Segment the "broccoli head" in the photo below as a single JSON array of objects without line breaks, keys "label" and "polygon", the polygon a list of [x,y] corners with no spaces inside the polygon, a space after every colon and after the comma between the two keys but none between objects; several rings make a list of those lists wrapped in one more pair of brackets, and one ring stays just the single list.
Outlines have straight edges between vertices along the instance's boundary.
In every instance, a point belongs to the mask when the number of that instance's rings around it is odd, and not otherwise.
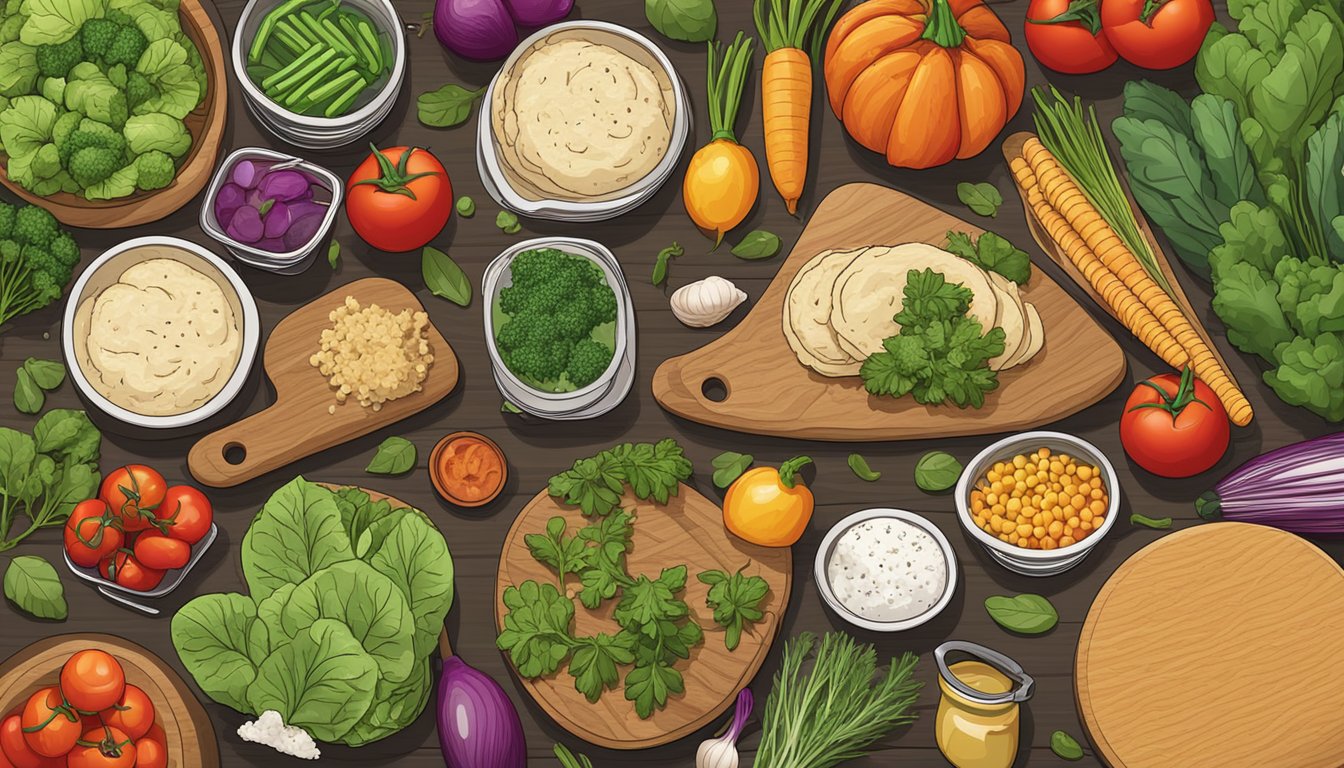
[{"label": "broccoli head", "polygon": [[15,206],[7,203],[0,202],[0,240],[9,240],[12,236],[17,210]]},{"label": "broccoli head", "polygon": [[81,120],[77,128],[62,142],[57,143],[58,152],[62,162],[68,168],[75,154],[84,149],[95,148],[106,150],[120,160],[127,146],[123,135],[111,127],[99,122],[85,118]]},{"label": "broccoli head", "polygon": [[11,239],[0,240],[0,263],[11,265],[17,262],[21,256],[21,247],[18,242]]},{"label": "broccoli head", "polygon": [[145,76],[137,71],[133,71],[128,74],[125,90],[126,98],[129,109],[133,110],[142,103],[155,95],[155,88]]},{"label": "broccoli head", "polygon": [[77,183],[86,188],[105,180],[122,167],[122,155],[104,147],[87,147],[78,150],[71,158],[66,168]]},{"label": "broccoli head", "polygon": [[115,40],[120,30],[120,25],[114,21],[103,18],[95,18],[85,21],[80,30],[78,37],[87,56],[93,59],[103,59]]},{"label": "broccoli head", "polygon": [[142,190],[149,191],[161,189],[171,184],[176,173],[176,169],[173,159],[164,152],[157,150],[152,150],[136,157],[134,162],[137,172],[137,186]]},{"label": "broccoli head", "polygon": [[605,346],[589,338],[577,343],[574,347],[565,371],[571,383],[581,388],[597,380],[605,371],[612,359],[614,353]]},{"label": "broccoli head", "polygon": [[52,141],[59,149],[76,129],[84,118],[79,112],[68,111],[61,114],[57,119],[52,128]]},{"label": "broccoli head", "polygon": [[57,78],[65,78],[75,65],[84,60],[84,53],[80,40],[81,36],[77,35],[62,43],[39,45],[36,50],[36,61],[39,72],[42,76]]},{"label": "broccoli head", "polygon": [[116,37],[102,58],[110,66],[123,63],[128,69],[134,68],[148,45],[148,41],[140,30],[133,26],[120,26]]},{"label": "broccoli head", "polygon": [[58,233],[58,226],[54,217],[40,206],[24,205],[16,213],[12,235],[13,239],[24,245],[37,246],[46,247]]},{"label": "broccoli head", "polygon": [[71,270],[80,261],[80,253],[78,245],[69,233],[61,231],[53,238],[48,247],[50,253],[64,269]]}]

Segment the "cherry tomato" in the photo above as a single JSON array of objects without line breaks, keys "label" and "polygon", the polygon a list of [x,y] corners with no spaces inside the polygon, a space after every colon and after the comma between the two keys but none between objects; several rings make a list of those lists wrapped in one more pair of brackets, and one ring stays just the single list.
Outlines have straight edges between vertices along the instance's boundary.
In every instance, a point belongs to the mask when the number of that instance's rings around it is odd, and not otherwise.
[{"label": "cherry tomato", "polygon": [[20,714],[12,714],[0,722],[0,760],[0,767],[5,766],[5,761],[14,768],[65,768],[66,764],[62,758],[49,758],[32,751],[24,737]]},{"label": "cherry tomato", "polygon": [[1119,58],[1117,53],[1102,30],[1098,0],[1031,0],[1026,14],[1025,37],[1032,54],[1045,66],[1056,71],[1069,74],[1083,74],[1096,72],[1107,68]]},{"label": "cherry tomato", "polygon": [[77,652],[70,657],[62,668],[60,676],[60,690],[69,704],[82,713],[96,713],[109,708],[121,701],[126,687],[124,672],[119,662],[112,655],[100,650],[90,649]]},{"label": "cherry tomato", "polygon": [[107,475],[100,488],[100,498],[117,514],[121,516],[124,530],[128,532],[142,530],[149,527],[153,512],[163,501],[166,491],[166,482],[160,473],[145,465],[132,464],[120,467]]},{"label": "cherry tomato", "polygon": [[164,575],[163,571],[146,567],[135,558],[133,552],[121,549],[101,561],[98,567],[102,576],[128,589],[144,592],[154,589],[161,582]]},{"label": "cherry tomato", "polygon": [[146,568],[161,571],[183,568],[191,558],[191,547],[187,542],[173,538],[153,528],[140,532],[133,545],[134,558]]},{"label": "cherry tomato", "polygon": [[[81,742],[67,757],[67,768],[136,768],[137,754],[133,741],[117,728],[111,726],[97,729],[91,729],[82,736]],[[87,747],[83,744],[94,744]]]},{"label": "cherry tomato", "polygon": [[155,715],[154,705],[145,692],[135,685],[127,684],[120,701],[101,713],[102,723],[120,730],[133,740],[138,740],[146,734],[154,723]]},{"label": "cherry tomato", "polygon": [[120,517],[112,513],[107,504],[100,499],[91,499],[79,503],[71,513],[64,530],[64,546],[72,561],[83,568],[96,567],[101,559],[121,547],[124,537],[120,527]]},{"label": "cherry tomato", "polygon": [[153,724],[148,733],[141,738],[135,741],[136,753],[136,768],[167,768],[168,762],[166,747],[166,736],[161,726]]},{"label": "cherry tomato", "polygon": [[1186,63],[1196,55],[1216,17],[1210,0],[1102,0],[1101,23],[1106,37],[1119,55],[1135,65],[1151,69],[1170,69]]},{"label": "cherry tomato", "polygon": [[1182,375],[1162,374],[1140,383],[1128,398],[1120,424],[1121,443],[1127,453],[1139,466],[1159,476],[1175,478],[1189,477],[1204,472],[1216,464],[1229,446],[1230,428],[1227,414],[1214,392],[1187,369]]},{"label": "cherry tomato", "polygon": [[209,530],[213,520],[212,506],[207,497],[199,490],[190,486],[180,485],[168,488],[162,504],[155,510],[155,516],[160,522],[155,524],[172,538],[194,544],[202,539]]},{"label": "cherry tomato", "polygon": [[81,718],[64,701],[59,689],[53,686],[38,690],[29,697],[23,709],[20,722],[23,728],[23,737],[32,751],[45,757],[59,757],[65,755],[74,747],[82,732]]},{"label": "cherry tomato", "polygon": [[390,252],[403,252],[417,249],[429,243],[447,224],[454,206],[453,192],[447,172],[439,161],[425,149],[401,146],[380,150],[376,148],[352,174],[346,185],[346,211],[348,219],[359,236],[374,248]]}]

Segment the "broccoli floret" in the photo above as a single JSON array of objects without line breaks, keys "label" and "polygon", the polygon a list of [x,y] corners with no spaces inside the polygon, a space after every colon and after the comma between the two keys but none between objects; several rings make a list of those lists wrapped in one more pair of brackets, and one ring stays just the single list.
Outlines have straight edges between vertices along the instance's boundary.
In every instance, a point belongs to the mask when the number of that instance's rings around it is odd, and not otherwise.
[{"label": "broccoli floret", "polygon": [[86,21],[81,28],[79,37],[86,55],[92,59],[99,59],[104,58],[115,39],[121,27],[114,21],[103,18],[94,18]]},{"label": "broccoli floret", "polygon": [[80,261],[80,250],[72,236],[62,231],[55,236],[48,247],[50,253],[63,268],[70,270]]},{"label": "broccoli floret", "polygon": [[84,118],[79,112],[69,111],[61,114],[57,119],[52,128],[52,142],[60,149]]},{"label": "broccoli floret", "polygon": [[[37,302],[40,307],[52,302],[60,297],[62,284],[58,282],[51,272],[34,267],[29,274],[29,280],[34,294],[33,301]],[[31,268],[33,262],[29,261]]]},{"label": "broccoli floret", "polygon": [[49,212],[37,206],[27,205],[19,209],[16,213],[12,236],[23,245],[40,246],[46,247],[58,233],[58,228],[56,220]]},{"label": "broccoli floret", "polygon": [[39,45],[36,50],[36,60],[39,72],[42,76],[58,78],[64,78],[76,64],[84,60],[84,53],[78,34],[65,42],[57,44],[47,44]]},{"label": "broccoli floret", "polygon": [[163,151],[153,150],[137,156],[134,163],[137,170],[137,186],[142,190],[148,191],[161,189],[171,184],[176,173],[176,169],[173,159]]},{"label": "broccoli floret", "polygon": [[15,220],[17,210],[15,206],[7,203],[0,202],[0,240],[9,240],[12,236]]},{"label": "broccoli floret", "polygon": [[21,247],[18,242],[11,239],[0,240],[0,263],[11,265],[19,260],[21,253]]},{"label": "broccoli floret", "polygon": [[103,149],[120,159],[127,148],[123,135],[111,127],[97,121],[84,118],[79,123],[78,127],[63,141],[56,144],[62,162],[68,169],[75,154],[84,149],[91,148]]},{"label": "broccoli floret", "polygon": [[155,88],[145,76],[137,71],[133,71],[128,76],[125,90],[128,107],[133,110],[142,103],[155,95]]},{"label": "broccoli floret", "polygon": [[615,295],[605,283],[605,278],[602,285],[590,291],[590,309],[593,322],[596,325],[616,321],[617,307]]},{"label": "broccoli floret", "polygon": [[86,188],[105,180],[123,166],[121,153],[102,147],[87,147],[78,150],[71,158],[67,166],[68,170],[77,183]]},{"label": "broccoli floret", "polygon": [[566,368],[566,374],[571,383],[581,388],[595,381],[603,374],[610,363],[614,353],[603,345],[590,339],[586,339],[575,345]]},{"label": "broccoli floret", "polygon": [[148,41],[140,30],[133,26],[120,26],[116,37],[102,58],[110,66],[123,63],[128,69],[135,67],[140,57],[148,46]]},{"label": "broccoli floret", "polygon": [[119,26],[134,26],[134,19],[122,9],[117,8],[107,10],[104,18],[109,21]]}]

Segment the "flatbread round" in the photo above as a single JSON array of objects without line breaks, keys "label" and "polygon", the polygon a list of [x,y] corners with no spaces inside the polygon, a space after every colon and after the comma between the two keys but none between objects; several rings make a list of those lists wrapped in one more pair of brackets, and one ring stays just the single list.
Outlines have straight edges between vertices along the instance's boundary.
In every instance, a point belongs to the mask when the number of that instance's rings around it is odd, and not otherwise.
[{"label": "flatbread round", "polygon": [[900,310],[909,271],[929,269],[942,274],[948,283],[960,284],[972,291],[973,296],[968,315],[979,321],[986,330],[993,327],[997,313],[998,297],[986,274],[974,264],[927,243],[907,243],[897,246],[872,248],[855,258],[837,277],[832,293],[831,323],[841,347],[855,359],[863,360],[883,349],[883,340],[899,333],[900,327],[892,317]]},{"label": "flatbread round", "polygon": [[1024,303],[1026,311],[1028,343],[1019,353],[1016,359],[1010,361],[1009,368],[1014,367],[1027,363],[1037,355],[1044,346],[1044,333],[1042,320],[1034,304]]},{"label": "flatbread round", "polygon": [[824,251],[811,258],[794,277],[786,294],[782,326],[788,343],[803,364],[826,376],[839,377],[858,375],[862,362],[849,355],[840,345],[834,330],[830,325],[832,287],[836,276],[855,258],[868,249],[861,248],[841,251]]},{"label": "flatbread round", "polygon": [[1024,306],[1020,297],[1017,285],[998,273],[990,271],[986,273],[994,287],[999,299],[997,315],[993,325],[1003,329],[1005,336],[1004,352],[989,361],[989,368],[996,371],[1006,369],[1023,348],[1027,340],[1025,334],[1027,321]]}]

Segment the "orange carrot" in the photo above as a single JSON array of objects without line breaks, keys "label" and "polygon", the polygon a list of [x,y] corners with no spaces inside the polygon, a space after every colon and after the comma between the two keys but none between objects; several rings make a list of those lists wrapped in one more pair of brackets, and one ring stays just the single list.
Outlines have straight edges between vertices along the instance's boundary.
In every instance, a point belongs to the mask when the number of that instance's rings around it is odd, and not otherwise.
[{"label": "orange carrot", "polygon": [[844,0],[756,0],[753,9],[757,29],[767,52],[761,76],[763,119],[767,165],[774,185],[785,201],[788,212],[795,215],[804,188],[808,169],[809,140],[812,96],[812,59],[818,55],[821,41]]}]

